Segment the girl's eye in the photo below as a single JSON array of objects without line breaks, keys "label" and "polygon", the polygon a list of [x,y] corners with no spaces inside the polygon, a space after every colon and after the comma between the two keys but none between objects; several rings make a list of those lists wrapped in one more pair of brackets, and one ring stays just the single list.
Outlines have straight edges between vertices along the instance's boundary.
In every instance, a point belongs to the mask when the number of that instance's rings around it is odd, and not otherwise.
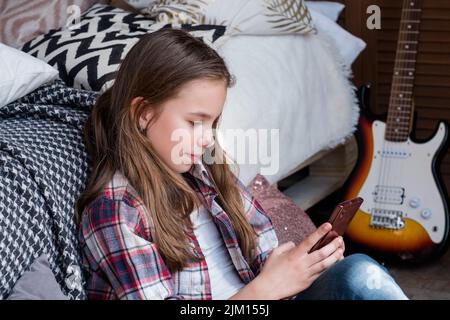
[{"label": "girl's eye", "polygon": [[198,126],[202,124],[202,121],[195,120],[197,121],[190,121],[192,126]]}]

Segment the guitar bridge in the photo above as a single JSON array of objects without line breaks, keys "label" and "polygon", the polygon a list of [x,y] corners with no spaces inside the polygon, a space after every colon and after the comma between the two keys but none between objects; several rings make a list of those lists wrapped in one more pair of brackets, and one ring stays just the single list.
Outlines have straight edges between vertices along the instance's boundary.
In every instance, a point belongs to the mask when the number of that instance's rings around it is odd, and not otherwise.
[{"label": "guitar bridge", "polygon": [[386,229],[399,230],[404,228],[405,224],[403,217],[404,216],[402,211],[395,210],[383,209],[375,208],[371,210],[371,217],[370,226],[374,228],[382,228]]}]

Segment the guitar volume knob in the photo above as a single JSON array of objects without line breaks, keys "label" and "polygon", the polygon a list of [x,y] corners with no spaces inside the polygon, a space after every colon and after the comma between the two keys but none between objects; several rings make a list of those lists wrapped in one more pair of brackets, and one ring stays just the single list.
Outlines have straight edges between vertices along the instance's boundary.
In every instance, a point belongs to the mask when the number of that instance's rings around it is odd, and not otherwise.
[{"label": "guitar volume knob", "polygon": [[415,208],[419,208],[421,204],[421,202],[420,198],[416,197],[414,197],[410,199],[409,203],[410,207]]},{"label": "guitar volume knob", "polygon": [[427,219],[431,218],[432,214],[432,211],[429,209],[425,209],[421,212],[421,216],[423,219]]}]

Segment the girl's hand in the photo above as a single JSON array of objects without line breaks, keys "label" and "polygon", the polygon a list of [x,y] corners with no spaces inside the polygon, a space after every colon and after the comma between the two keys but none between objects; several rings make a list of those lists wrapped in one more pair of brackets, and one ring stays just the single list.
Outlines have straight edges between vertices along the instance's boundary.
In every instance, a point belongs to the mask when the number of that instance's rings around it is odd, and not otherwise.
[{"label": "girl's hand", "polygon": [[318,240],[322,238],[327,232],[331,230],[331,224],[327,222],[322,225],[313,233],[297,246],[292,242],[285,243],[274,249],[270,254],[265,263],[261,272],[255,280],[257,280],[259,289],[268,293],[272,299],[281,299],[292,296],[308,288],[322,273],[336,262],[342,259],[345,248],[343,239],[339,236],[322,248],[308,254],[309,251]]}]

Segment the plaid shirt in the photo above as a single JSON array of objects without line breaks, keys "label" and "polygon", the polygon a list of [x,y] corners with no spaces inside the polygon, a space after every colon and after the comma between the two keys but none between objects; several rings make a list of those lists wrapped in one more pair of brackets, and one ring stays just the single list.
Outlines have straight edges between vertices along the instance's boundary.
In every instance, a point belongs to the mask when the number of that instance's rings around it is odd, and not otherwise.
[{"label": "plaid shirt", "polygon": [[[87,274],[86,288],[89,299],[197,299],[208,300],[212,299],[210,281],[206,262],[194,233],[190,232],[190,243],[195,255],[203,259],[199,262],[191,262],[182,270],[174,273],[170,272],[152,239],[151,229],[146,218],[146,210],[140,197],[122,174],[117,170],[112,180],[98,197],[85,208],[82,215],[79,235],[83,260],[82,264]],[[238,274],[246,285],[253,280],[260,271],[271,250],[278,246],[278,240],[270,219],[256,200],[237,177],[236,182],[241,192],[246,217],[257,233],[257,247],[253,255],[253,260],[249,265],[243,256],[229,218],[227,214],[214,199],[217,194],[202,164],[194,164],[190,170],[182,175],[190,181],[197,184],[196,190],[203,204],[212,215],[212,219],[218,228]]]}]

